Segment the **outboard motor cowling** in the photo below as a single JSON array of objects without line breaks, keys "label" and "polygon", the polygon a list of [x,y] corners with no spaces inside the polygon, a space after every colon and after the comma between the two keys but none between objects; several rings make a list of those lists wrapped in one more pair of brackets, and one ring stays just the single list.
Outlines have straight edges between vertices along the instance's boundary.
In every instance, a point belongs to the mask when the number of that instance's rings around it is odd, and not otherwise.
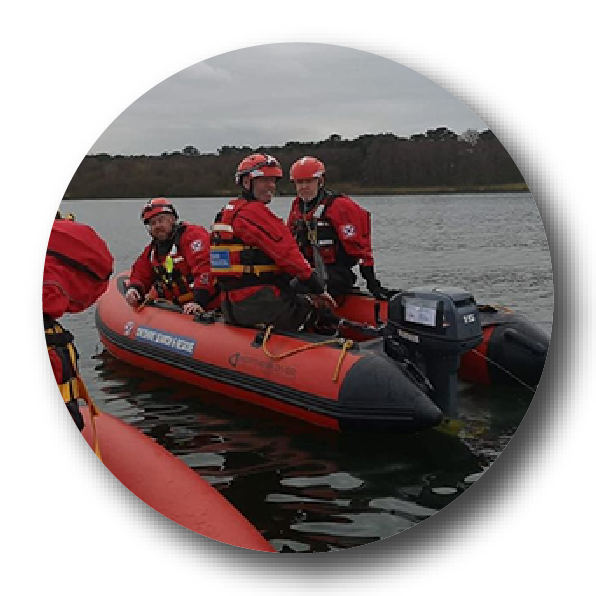
[{"label": "outboard motor cowling", "polygon": [[449,287],[444,288],[425,286],[407,290],[393,296],[389,303],[388,322],[384,344],[386,353],[394,358],[405,357],[421,367],[433,386],[431,397],[447,417],[457,417],[457,374],[461,355],[480,344],[482,340],[482,333],[479,314],[473,295],[464,289]]}]

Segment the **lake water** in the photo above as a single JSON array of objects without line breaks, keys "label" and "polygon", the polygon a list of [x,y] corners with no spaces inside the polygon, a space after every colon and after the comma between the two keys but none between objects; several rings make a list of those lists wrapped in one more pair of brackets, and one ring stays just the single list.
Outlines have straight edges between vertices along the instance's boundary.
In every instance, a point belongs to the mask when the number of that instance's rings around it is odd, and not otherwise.
[{"label": "lake water", "polygon": [[[80,315],[64,317],[63,322],[74,334],[81,357],[81,372],[100,408],[141,429],[207,479],[251,521],[280,552],[319,552],[348,548],[391,536],[433,515],[477,480],[500,454],[519,425],[532,397],[525,388],[502,389],[461,386],[462,429],[457,437],[431,430],[415,435],[336,435],[235,401],[132,368],[104,352],[94,322],[94,308]],[[546,235],[535,203],[530,193],[508,194],[358,197],[357,201],[372,213],[376,273],[384,285],[402,289],[428,283],[463,287],[473,292],[478,302],[507,305],[551,331],[554,303],[552,271]],[[129,267],[149,239],[139,217],[144,200],[64,201],[61,212],[74,212],[78,220],[92,225],[108,243],[116,260],[116,272]],[[208,227],[225,199],[176,199],[181,218]],[[289,210],[289,198],[276,198],[270,207],[283,218]]]}]

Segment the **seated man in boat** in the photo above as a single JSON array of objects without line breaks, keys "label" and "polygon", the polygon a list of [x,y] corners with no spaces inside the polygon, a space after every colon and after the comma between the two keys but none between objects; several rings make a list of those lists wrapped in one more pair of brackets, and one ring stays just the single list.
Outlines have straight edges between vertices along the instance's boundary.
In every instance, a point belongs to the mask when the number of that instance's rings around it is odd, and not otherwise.
[{"label": "seated man in boat", "polygon": [[84,421],[78,403],[79,398],[91,401],[78,370],[78,355],[72,334],[56,320],[66,313],[78,313],[91,306],[108,287],[108,280],[112,272],[113,258],[106,244],[90,226],[75,222],[73,218],[56,218],[50,236],[44,265],[42,293],[42,302],[45,337],[50,361],[55,378],[67,409],[80,430],[84,429]]},{"label": "seated man in boat", "polygon": [[125,298],[131,306],[138,306],[150,292],[155,292],[159,298],[169,300],[182,307],[185,314],[194,314],[216,305],[218,292],[210,272],[209,257],[209,234],[203,227],[185,222],[178,222],[178,214],[171,202],[164,198],[155,198],[146,203],[142,209],[141,218],[152,239],[133,265]]},{"label": "seated man in boat", "polygon": [[294,163],[290,170],[290,180],[295,183],[297,195],[292,204],[287,224],[306,258],[316,269],[319,274],[324,269],[328,292],[336,299],[350,291],[357,279],[352,269],[355,265],[359,264],[360,273],[366,283],[367,288],[376,299],[381,300],[390,298],[390,292],[382,287],[375,275],[372,247],[370,214],[348,196],[336,193],[325,188],[325,166],[318,158],[305,156]]},{"label": "seated man in boat", "polygon": [[[211,273],[216,276],[222,291],[222,310],[226,322],[246,326],[263,324],[272,325],[281,330],[299,330],[303,328],[318,305],[336,305],[331,296],[327,294],[317,275],[301,253],[288,228],[267,206],[275,193],[277,180],[282,177],[282,170],[278,161],[269,155],[253,154],[242,160],[237,168],[235,180],[242,189],[241,197],[232,200],[219,213],[212,228],[211,243]],[[300,281],[310,296],[297,294],[289,283],[294,278]]]}]

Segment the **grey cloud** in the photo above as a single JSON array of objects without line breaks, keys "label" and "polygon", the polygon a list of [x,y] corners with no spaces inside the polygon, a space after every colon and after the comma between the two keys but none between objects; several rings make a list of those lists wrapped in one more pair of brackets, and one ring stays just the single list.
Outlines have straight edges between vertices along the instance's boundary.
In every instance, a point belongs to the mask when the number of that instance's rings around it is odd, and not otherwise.
[{"label": "grey cloud", "polygon": [[281,145],[288,141],[319,141],[334,133],[350,138],[369,133],[392,132],[405,137],[438,126],[446,126],[458,132],[471,128],[485,129],[485,125],[470,109],[441,87],[423,76],[393,61],[362,51],[332,45],[291,43],[251,47],[220,55],[176,73],[146,93],[124,111],[93,145],[91,153],[153,154],[180,149],[191,143],[203,152],[213,152],[223,145]]}]

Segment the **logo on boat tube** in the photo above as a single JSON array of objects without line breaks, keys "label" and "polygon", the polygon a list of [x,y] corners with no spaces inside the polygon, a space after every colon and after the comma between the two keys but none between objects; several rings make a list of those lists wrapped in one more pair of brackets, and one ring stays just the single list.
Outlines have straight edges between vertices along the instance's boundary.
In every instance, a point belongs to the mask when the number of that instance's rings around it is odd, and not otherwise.
[{"label": "logo on boat tube", "polygon": [[241,366],[255,368],[262,372],[271,372],[280,374],[285,376],[292,377],[296,377],[296,368],[284,366],[279,363],[268,360],[261,360],[254,357],[246,356],[239,353],[235,353],[229,356],[228,361],[231,366],[235,368]]},{"label": "logo on boat tube", "polygon": [[134,322],[133,321],[129,321],[125,323],[124,330],[124,335],[129,337],[134,326]]},{"label": "logo on boat tube", "polygon": [[194,350],[195,342],[192,338],[166,333],[162,331],[145,327],[137,327],[135,338],[140,341],[181,354],[188,355],[192,355]]}]

